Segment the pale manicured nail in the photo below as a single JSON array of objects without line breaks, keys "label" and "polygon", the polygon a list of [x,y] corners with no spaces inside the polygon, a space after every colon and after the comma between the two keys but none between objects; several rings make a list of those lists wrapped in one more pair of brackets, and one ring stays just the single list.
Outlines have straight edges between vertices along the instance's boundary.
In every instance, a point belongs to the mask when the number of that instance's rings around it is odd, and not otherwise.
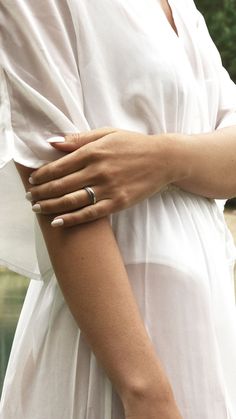
[{"label": "pale manicured nail", "polygon": [[31,192],[27,192],[25,196],[25,198],[29,201],[33,201],[32,193]]},{"label": "pale manicured nail", "polygon": [[35,204],[32,206],[32,210],[36,213],[40,213],[41,212],[41,208],[40,204]]},{"label": "pale manicured nail", "polygon": [[51,224],[52,227],[58,227],[63,225],[64,224],[64,220],[62,219],[54,219]]},{"label": "pale manicured nail", "polygon": [[63,143],[65,142],[65,138],[60,136],[56,136],[58,137],[52,137],[46,140],[47,142],[51,144],[52,143]]},{"label": "pale manicured nail", "polygon": [[34,179],[30,176],[28,180],[30,184],[34,185],[35,184]]}]

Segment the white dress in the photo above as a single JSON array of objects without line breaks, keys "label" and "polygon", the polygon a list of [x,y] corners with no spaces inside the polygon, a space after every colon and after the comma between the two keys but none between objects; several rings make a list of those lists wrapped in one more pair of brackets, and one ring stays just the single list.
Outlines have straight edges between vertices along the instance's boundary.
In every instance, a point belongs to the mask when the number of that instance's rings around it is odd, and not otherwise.
[{"label": "white dress", "polygon": [[[44,140],[60,132],[85,131],[106,125],[148,134],[167,132],[201,133],[236,124],[236,88],[223,68],[217,51],[209,35],[202,17],[191,0],[170,0],[179,37],[167,21],[158,0],[79,0],[0,0],[1,44],[1,128],[0,151],[1,166],[0,189],[1,196],[0,223],[0,263],[32,278],[17,329],[5,380],[0,409],[0,419],[124,419],[121,404],[104,371],[85,341],[65,303],[54,274],[39,230],[12,161],[36,168],[61,156]],[[171,382],[177,402],[184,419],[236,419],[236,324],[233,273],[235,248],[232,237],[225,224],[222,211],[215,200],[173,188],[160,191],[155,196],[110,218],[145,325]]]}]

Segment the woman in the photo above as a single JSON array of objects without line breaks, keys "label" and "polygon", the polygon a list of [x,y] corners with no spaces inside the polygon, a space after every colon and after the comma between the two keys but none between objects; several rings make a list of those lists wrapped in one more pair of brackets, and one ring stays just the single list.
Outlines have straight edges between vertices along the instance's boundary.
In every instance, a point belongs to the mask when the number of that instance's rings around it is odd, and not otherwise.
[{"label": "woman", "polygon": [[[235,87],[224,70],[201,17],[191,0],[167,3],[154,0],[135,2],[84,1],[18,2],[1,0],[2,44],[2,95],[4,99],[4,112],[8,115],[10,102],[13,136],[9,127],[5,127],[1,149],[3,165],[13,158],[36,211],[42,210],[38,217],[56,277],[50,268],[39,231],[35,231],[38,269],[33,268],[34,258],[25,247],[26,235],[21,231],[23,223],[18,217],[28,213],[18,206],[17,233],[15,238],[21,245],[21,258],[12,251],[0,258],[19,271],[24,270],[42,282],[31,282],[17,330],[6,376],[0,412],[2,418],[101,418],[209,419],[236,418],[235,376],[236,332],[233,284],[234,245],[214,198],[226,198],[236,194],[235,173],[236,100]],[[15,191],[17,180],[11,163],[3,168],[2,194],[7,191],[1,227],[5,238],[9,232],[5,217],[12,204],[9,195],[22,199],[22,190]],[[49,138],[79,131],[83,134],[54,147],[45,141]],[[73,228],[51,228],[56,213],[62,224]],[[74,317],[74,321],[58,287],[57,280]],[[105,216],[118,211],[111,219],[112,230]],[[67,155],[61,152],[74,151]]]}]

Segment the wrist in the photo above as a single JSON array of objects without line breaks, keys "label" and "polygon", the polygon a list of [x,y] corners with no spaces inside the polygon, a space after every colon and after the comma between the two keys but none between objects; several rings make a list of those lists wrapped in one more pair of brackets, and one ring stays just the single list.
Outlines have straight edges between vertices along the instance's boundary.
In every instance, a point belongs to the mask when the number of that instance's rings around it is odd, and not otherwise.
[{"label": "wrist", "polygon": [[163,148],[163,158],[166,162],[167,166],[168,178],[168,183],[174,184],[178,184],[178,182],[189,177],[191,173],[191,165],[188,156],[189,145],[190,135],[187,135],[175,133],[167,133],[156,136],[158,141],[162,140]]}]

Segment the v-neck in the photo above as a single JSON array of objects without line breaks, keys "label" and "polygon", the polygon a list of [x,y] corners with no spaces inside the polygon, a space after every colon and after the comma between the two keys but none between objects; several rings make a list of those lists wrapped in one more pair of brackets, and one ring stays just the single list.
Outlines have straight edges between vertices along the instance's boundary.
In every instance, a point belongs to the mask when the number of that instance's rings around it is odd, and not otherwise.
[{"label": "v-neck", "polygon": [[178,26],[175,12],[174,7],[174,6],[171,0],[167,0],[167,3],[169,7],[171,13],[172,19],[174,26],[172,24],[168,18],[162,5],[161,3],[160,6],[162,10],[164,16],[168,25],[170,30],[176,38],[180,39],[180,32]]}]

